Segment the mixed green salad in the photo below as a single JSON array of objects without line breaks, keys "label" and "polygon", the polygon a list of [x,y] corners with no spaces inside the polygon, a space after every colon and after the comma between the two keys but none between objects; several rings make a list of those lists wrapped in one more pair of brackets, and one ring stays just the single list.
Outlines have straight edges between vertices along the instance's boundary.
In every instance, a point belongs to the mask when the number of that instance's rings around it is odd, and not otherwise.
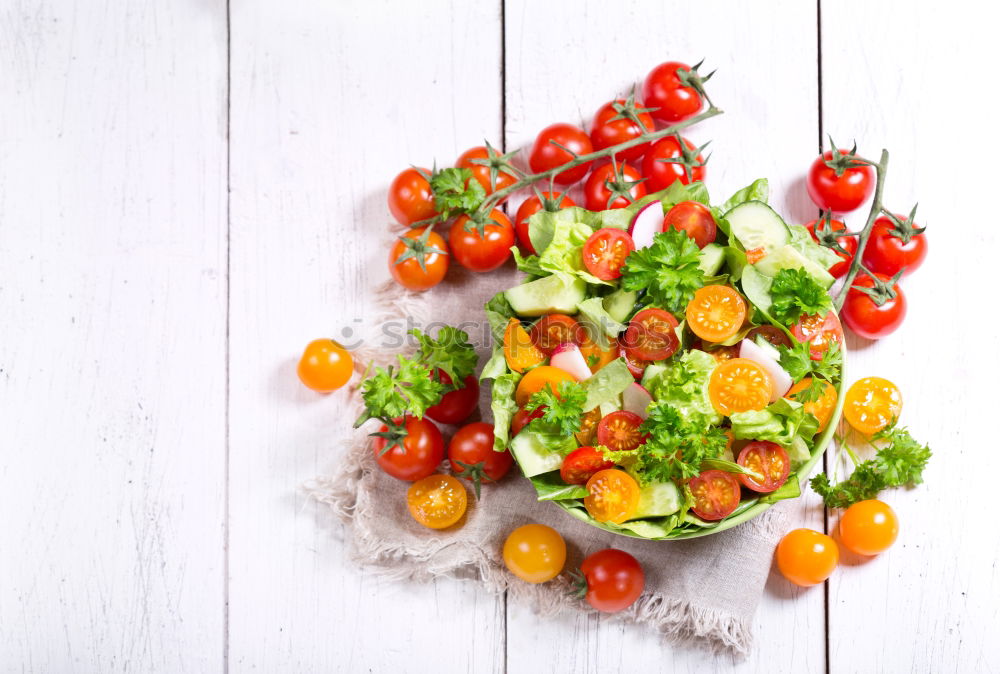
[{"label": "mixed green salad", "polygon": [[787,224],[768,204],[767,180],[757,180],[718,206],[712,206],[703,182],[677,183],[622,208],[594,212],[577,207],[537,212],[528,222],[532,256],[514,252],[524,283],[497,294],[485,306],[496,345],[480,377],[492,380],[495,450],[509,450],[542,499],[554,502],[579,519],[618,533],[650,539],[689,538],[723,530],[752,517],[776,501],[799,496],[800,484],[825,447],[840,415],[844,336],[827,292],[835,279],[826,271],[839,260],[834,252],[815,243],[804,226]]}]

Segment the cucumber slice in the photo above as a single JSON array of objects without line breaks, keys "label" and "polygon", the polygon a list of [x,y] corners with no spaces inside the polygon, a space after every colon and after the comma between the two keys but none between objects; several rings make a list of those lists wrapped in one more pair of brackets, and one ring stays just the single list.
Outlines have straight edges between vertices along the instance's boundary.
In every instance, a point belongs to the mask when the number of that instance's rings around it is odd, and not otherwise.
[{"label": "cucumber slice", "polygon": [[779,215],[765,203],[758,201],[748,201],[733,208],[724,216],[731,228],[732,233],[740,243],[745,250],[764,248],[766,254],[790,243],[791,235],[787,225]]},{"label": "cucumber slice", "polygon": [[[538,434],[526,429],[513,438],[510,444],[510,450],[517,461],[525,477],[532,477],[559,469],[562,463],[563,456],[560,452],[552,450],[545,446]],[[575,442],[571,436],[566,440],[575,447]]]},{"label": "cucumber slice", "polygon": [[705,276],[716,276],[724,264],[726,255],[724,246],[714,243],[710,243],[700,251],[700,257],[699,266]]},{"label": "cucumber slice", "polygon": [[577,304],[585,299],[586,284],[583,280],[560,274],[553,274],[506,290],[505,295],[513,310],[519,315],[527,317],[541,316],[550,313],[576,314]]},{"label": "cucumber slice", "polygon": [[783,269],[802,269],[822,287],[827,288],[833,285],[835,279],[829,272],[807,257],[791,245],[785,245],[772,252],[756,263],[755,267],[763,274],[773,278]]},{"label": "cucumber slice", "polygon": [[642,386],[648,389],[650,381],[666,370],[668,366],[663,362],[654,362],[646,367],[644,371],[640,382]]},{"label": "cucumber slice", "polygon": [[678,511],[681,505],[681,497],[679,488],[672,482],[650,484],[642,488],[636,512],[632,519],[668,516]]},{"label": "cucumber slice", "polygon": [[610,315],[612,319],[620,323],[625,323],[632,313],[635,308],[637,296],[636,292],[619,289],[602,299],[602,303],[604,310]]}]

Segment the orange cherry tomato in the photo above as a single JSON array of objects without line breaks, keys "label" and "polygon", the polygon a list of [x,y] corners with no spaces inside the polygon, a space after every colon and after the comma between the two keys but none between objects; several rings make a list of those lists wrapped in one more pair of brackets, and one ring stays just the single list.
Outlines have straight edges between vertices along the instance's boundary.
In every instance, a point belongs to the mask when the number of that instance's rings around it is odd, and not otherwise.
[{"label": "orange cherry tomato", "polygon": [[297,370],[299,378],[306,387],[318,392],[327,393],[341,388],[350,378],[353,371],[353,358],[345,348],[333,340],[323,338],[314,340],[307,345],[299,362]]},{"label": "orange cherry tomato", "polygon": [[533,394],[544,389],[546,384],[550,384],[553,392],[558,391],[558,385],[564,381],[576,382],[576,380],[572,375],[557,367],[542,365],[529,371],[521,378],[515,391],[515,401],[520,406],[524,406]]},{"label": "orange cherry tomato", "polygon": [[751,360],[742,358],[735,358],[718,364],[713,371],[709,383],[709,394],[711,402],[716,411],[727,416],[737,412],[764,409],[769,403],[773,386],[770,377],[763,367]]},{"label": "orange cherry tomato", "polygon": [[745,321],[747,313],[746,303],[740,294],[731,287],[722,285],[708,285],[697,290],[687,306],[685,314],[689,328],[699,337],[706,341],[716,343],[724,341],[737,334]]},{"label": "orange cherry tomato", "polygon": [[465,488],[457,478],[449,475],[435,474],[419,480],[411,485],[407,491],[407,503],[410,513],[417,522],[431,529],[441,529],[451,526],[460,520],[467,510],[467,494]]},{"label": "orange cherry tomato", "polygon": [[[488,196],[495,191],[491,183],[489,167],[481,164],[475,163],[471,160],[485,160],[489,158],[487,149],[483,146],[477,146],[470,149],[460,155],[456,162],[456,167],[469,169],[473,174],[474,178],[480,183]],[[517,177],[504,170],[497,171],[495,186],[497,191],[508,187],[517,181]]]},{"label": "orange cherry tomato", "polygon": [[603,367],[618,358],[618,349],[616,343],[609,341],[607,348],[603,348],[595,341],[590,338],[584,330],[584,339],[579,345],[581,353],[591,371],[595,373]]},{"label": "orange cherry tomato", "polygon": [[574,434],[577,441],[581,446],[590,445],[596,437],[598,424],[601,419],[601,412],[599,406],[584,414],[581,418],[581,429]]},{"label": "orange cherry tomato", "polygon": [[531,328],[529,332],[532,341],[539,350],[547,356],[551,356],[555,348],[565,343],[580,344],[586,337],[586,332],[584,327],[571,317],[563,314],[549,314],[539,319]]},{"label": "orange cherry tomato", "polygon": [[566,545],[561,535],[550,527],[539,524],[528,524],[517,528],[508,535],[503,547],[503,556],[506,567],[516,576],[529,583],[541,583],[549,581],[560,573],[565,565],[566,555]]},{"label": "orange cherry tomato", "polygon": [[[804,402],[803,405],[806,411],[816,417],[819,422],[819,432],[825,430],[831,419],[837,403],[837,391],[829,382],[823,381],[824,391],[821,397],[817,400]],[[794,395],[811,386],[812,380],[809,376],[792,386],[784,398],[794,399]]]},{"label": "orange cherry tomato", "polygon": [[900,415],[902,408],[902,398],[898,387],[890,381],[879,377],[867,377],[854,382],[846,393],[843,413],[849,424],[858,431],[867,435],[874,434],[894,422]]},{"label": "orange cherry tomato", "polygon": [[407,232],[391,247],[388,262],[390,273],[396,281],[411,291],[424,291],[440,283],[449,268],[449,258],[448,247],[441,235],[433,231],[429,234],[425,243],[420,249],[414,249],[412,254],[402,239],[419,239],[426,228],[416,228]]},{"label": "orange cherry tomato", "polygon": [[584,499],[585,508],[592,517],[601,522],[621,523],[632,517],[636,511],[640,495],[640,488],[636,480],[623,471],[615,469],[598,470],[585,484],[589,494]]},{"label": "orange cherry tomato", "polygon": [[[739,345],[720,346],[712,345],[700,339],[697,344],[691,347],[705,352],[709,354],[719,363],[739,357]],[[713,348],[708,348],[710,346]]]},{"label": "orange cherry tomato", "polygon": [[831,537],[811,529],[799,528],[790,532],[779,542],[776,553],[779,570],[790,582],[803,587],[808,587],[825,581],[835,569],[839,561],[839,552],[836,544]]},{"label": "orange cherry tomato", "polygon": [[528,333],[516,318],[511,318],[505,330],[504,339],[504,354],[508,367],[515,372],[522,372],[526,369],[540,363],[545,359],[545,355],[536,347]]},{"label": "orange cherry tomato", "polygon": [[855,503],[846,510],[839,523],[840,539],[846,548],[860,555],[871,556],[879,554],[892,546],[898,535],[899,525],[897,516],[889,505],[879,500],[871,499]]}]

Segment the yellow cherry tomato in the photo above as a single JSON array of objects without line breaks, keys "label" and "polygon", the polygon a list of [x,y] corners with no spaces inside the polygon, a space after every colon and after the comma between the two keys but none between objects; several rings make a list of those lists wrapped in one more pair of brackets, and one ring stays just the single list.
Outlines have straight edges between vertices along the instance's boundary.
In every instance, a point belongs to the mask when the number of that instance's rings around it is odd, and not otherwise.
[{"label": "yellow cherry tomato", "polygon": [[542,583],[552,579],[560,573],[564,566],[566,558],[566,545],[561,535],[550,527],[539,524],[527,524],[516,529],[509,534],[503,546],[503,556],[506,567],[516,576],[529,583]]},{"label": "yellow cherry tomato", "polygon": [[458,479],[450,475],[434,474],[417,481],[410,486],[407,492],[407,503],[410,513],[417,522],[432,529],[441,529],[451,526],[460,520],[467,510],[467,491]]},{"label": "yellow cherry tomato", "polygon": [[745,321],[747,313],[746,303],[740,294],[731,287],[722,285],[708,285],[697,290],[687,306],[685,315],[688,327],[699,337],[708,342],[716,343],[724,341],[737,334]]},{"label": "yellow cherry tomato", "polygon": [[588,494],[584,499],[584,504],[588,513],[598,521],[605,522],[621,523],[634,516],[639,502],[640,488],[635,479],[623,471],[615,469],[606,469],[597,472],[585,483]]},{"label": "yellow cherry tomato", "polygon": [[773,385],[770,377],[764,368],[752,360],[741,358],[734,358],[720,363],[713,370],[709,383],[709,394],[712,405],[719,413],[727,416],[737,412],[764,409],[769,403]]},{"label": "yellow cherry tomato", "polygon": [[790,532],[779,542],[776,553],[779,570],[791,582],[799,586],[808,587],[825,581],[835,569],[839,561],[839,552],[836,544],[830,536],[804,527]]},{"label": "yellow cherry tomato", "polygon": [[318,392],[328,393],[340,388],[349,380],[353,371],[353,358],[345,348],[331,339],[317,339],[308,344],[298,364],[297,372],[300,379],[305,386]]},{"label": "yellow cherry tomato", "polygon": [[866,377],[855,382],[847,391],[844,404],[843,415],[854,429],[866,435],[872,435],[894,422],[900,415],[902,408],[902,398],[898,387],[890,381],[879,377]]},{"label": "yellow cherry tomato", "polygon": [[889,548],[895,541],[898,535],[899,525],[897,516],[889,505],[876,499],[870,499],[853,504],[844,512],[839,524],[841,541],[847,549],[860,555],[870,556],[879,554]]},{"label": "yellow cherry tomato", "polygon": [[[823,394],[816,400],[808,401],[803,404],[805,411],[816,417],[819,422],[819,432],[825,430],[829,423],[837,404],[837,391],[829,382],[823,381]],[[784,398],[794,399],[794,395],[807,388],[812,384],[812,378],[807,377],[792,386]]]},{"label": "yellow cherry tomato", "polygon": [[527,372],[520,380],[515,391],[515,400],[518,406],[524,406],[533,394],[544,389],[545,385],[549,384],[555,393],[558,389],[559,383],[566,381],[575,382],[576,380],[572,375],[559,368],[546,365],[541,365]]}]

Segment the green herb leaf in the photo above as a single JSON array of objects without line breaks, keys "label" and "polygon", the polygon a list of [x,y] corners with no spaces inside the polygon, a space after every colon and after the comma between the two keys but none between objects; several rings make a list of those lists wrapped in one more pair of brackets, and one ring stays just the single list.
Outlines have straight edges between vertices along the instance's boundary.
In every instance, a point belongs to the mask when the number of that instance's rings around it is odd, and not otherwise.
[{"label": "green herb leaf", "polygon": [[818,401],[823,398],[826,392],[825,382],[818,378],[811,378],[809,384],[802,390],[792,395],[793,399],[802,403]]},{"label": "green herb leaf", "polygon": [[557,391],[553,391],[551,384],[546,384],[545,388],[533,394],[525,406],[528,411],[534,411],[543,408],[542,417],[531,420],[528,427],[535,432],[567,436],[580,430],[584,404],[587,399],[587,392],[579,383],[568,381],[559,382]]},{"label": "green herb leaf", "polygon": [[444,392],[444,386],[435,378],[431,376],[431,370],[426,366],[414,360],[397,355],[398,368],[391,366],[384,369],[376,367],[372,375],[362,381],[362,396],[366,409],[355,423],[355,428],[371,418],[377,418],[387,422],[408,415],[418,418],[422,418],[427,408],[439,402]]},{"label": "green herb leaf", "polygon": [[780,354],[779,363],[796,382],[808,376],[825,380],[832,383],[840,378],[840,373],[842,368],[843,356],[839,343],[832,340],[819,361],[811,359],[810,344],[794,340],[792,346],[788,347],[782,346],[778,347]]},{"label": "green herb leaf", "polygon": [[472,213],[481,205],[486,196],[485,190],[479,182],[474,179],[472,171],[467,168],[447,168],[434,172],[429,183],[434,197],[435,209],[441,216],[445,220],[456,215]]},{"label": "green herb leaf", "polygon": [[429,368],[433,374],[438,369],[445,372],[451,380],[450,390],[455,390],[464,386],[464,380],[475,371],[478,360],[474,347],[469,343],[467,333],[452,326],[444,325],[433,338],[417,329],[412,329],[408,332],[417,339],[420,346],[414,358]]},{"label": "green herb leaf", "polygon": [[651,246],[635,251],[628,256],[621,278],[622,287],[627,290],[646,290],[646,296],[651,303],[675,313],[683,312],[695,291],[703,286],[704,276],[699,266],[700,252],[694,241],[683,231],[672,229],[666,232],[657,233]]},{"label": "green herb leaf", "polygon": [[826,314],[833,304],[826,291],[803,269],[781,269],[773,279],[770,290],[772,302],[770,312],[779,321],[787,325],[793,325],[802,314]]}]

